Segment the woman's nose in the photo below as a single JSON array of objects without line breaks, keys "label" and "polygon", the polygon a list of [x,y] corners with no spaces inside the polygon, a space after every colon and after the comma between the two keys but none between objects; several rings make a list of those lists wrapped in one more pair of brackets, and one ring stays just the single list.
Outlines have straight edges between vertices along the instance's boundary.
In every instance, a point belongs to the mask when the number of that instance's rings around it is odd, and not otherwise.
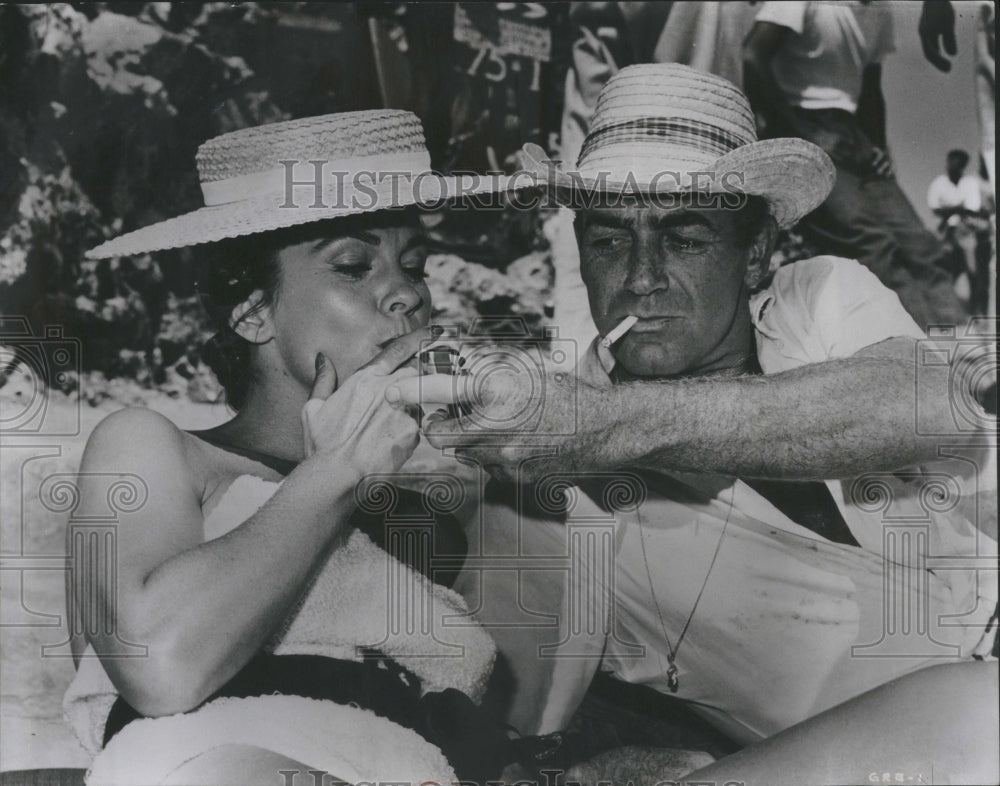
[{"label": "woman's nose", "polygon": [[423,303],[423,297],[413,283],[401,277],[393,282],[389,290],[382,299],[381,307],[384,313],[396,315],[408,315],[420,308]]}]

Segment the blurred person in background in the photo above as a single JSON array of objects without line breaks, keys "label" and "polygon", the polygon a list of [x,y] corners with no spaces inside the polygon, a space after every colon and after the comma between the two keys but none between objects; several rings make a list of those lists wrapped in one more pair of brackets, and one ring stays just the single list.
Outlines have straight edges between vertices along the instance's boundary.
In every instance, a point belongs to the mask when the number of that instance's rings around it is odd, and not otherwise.
[{"label": "blurred person in background", "polygon": [[989,226],[982,202],[982,184],[978,175],[965,173],[970,157],[964,150],[955,149],[948,152],[946,159],[946,172],[936,177],[930,184],[927,195],[927,205],[939,220],[937,229],[940,237],[952,250],[954,261],[955,290],[961,300],[972,304],[974,289],[977,305],[980,299],[980,290],[984,293],[987,282],[979,283],[977,275],[977,249],[981,244],[983,233],[988,232]]},{"label": "blurred person in background", "polygon": [[744,50],[745,86],[765,137],[797,136],[812,141],[828,153],[837,167],[837,183],[827,200],[801,223],[805,236],[824,252],[857,259],[898,295],[904,307],[924,330],[930,323],[963,324],[967,313],[951,285],[949,251],[922,223],[895,178],[886,146],[885,105],[880,86],[882,62],[895,48],[891,7],[876,3],[779,2],[762,4]]}]

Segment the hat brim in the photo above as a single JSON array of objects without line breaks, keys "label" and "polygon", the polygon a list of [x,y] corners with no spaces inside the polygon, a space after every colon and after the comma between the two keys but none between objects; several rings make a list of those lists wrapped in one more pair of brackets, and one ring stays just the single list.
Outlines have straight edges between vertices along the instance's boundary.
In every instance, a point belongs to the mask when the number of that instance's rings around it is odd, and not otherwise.
[{"label": "hat brim", "polygon": [[192,246],[330,219],[383,210],[420,206],[428,209],[458,199],[510,191],[511,178],[503,175],[474,176],[470,175],[444,176],[422,173],[401,182],[390,179],[365,184],[362,189],[343,189],[339,192],[325,191],[315,207],[315,194],[300,195],[290,200],[286,194],[276,194],[203,208],[138,229],[110,240],[86,252],[86,258],[97,259],[134,255]]},{"label": "hat brim", "polygon": [[682,165],[673,165],[665,159],[662,168],[665,173],[677,173],[680,177],[661,177],[654,181],[631,177],[627,169],[597,173],[565,168],[557,161],[548,158],[539,146],[527,143],[519,153],[521,167],[534,175],[538,185],[552,187],[552,199],[558,204],[573,207],[580,207],[579,192],[639,195],[643,194],[734,193],[763,197],[780,228],[789,228],[821,204],[833,188],[837,172],[829,156],[817,146],[805,140],[793,138],[780,138],[755,142],[742,146],[719,158],[712,165],[689,171]]}]

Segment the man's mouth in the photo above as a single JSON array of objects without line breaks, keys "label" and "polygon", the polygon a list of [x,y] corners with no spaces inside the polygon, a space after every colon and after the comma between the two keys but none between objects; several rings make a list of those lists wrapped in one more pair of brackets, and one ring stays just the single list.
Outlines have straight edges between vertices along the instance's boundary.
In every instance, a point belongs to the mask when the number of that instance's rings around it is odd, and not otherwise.
[{"label": "man's mouth", "polygon": [[679,317],[664,315],[653,315],[651,316],[639,317],[631,332],[635,333],[654,332],[661,330]]}]

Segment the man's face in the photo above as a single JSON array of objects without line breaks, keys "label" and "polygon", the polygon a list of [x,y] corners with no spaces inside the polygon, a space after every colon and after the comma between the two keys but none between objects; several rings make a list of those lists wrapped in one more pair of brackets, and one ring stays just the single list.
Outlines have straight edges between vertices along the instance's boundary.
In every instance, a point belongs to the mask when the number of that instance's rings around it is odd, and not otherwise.
[{"label": "man's face", "polygon": [[757,276],[770,249],[769,238],[748,243],[740,236],[740,220],[737,211],[649,205],[587,210],[579,216],[577,228],[583,279],[588,289],[592,316],[602,336],[630,314],[640,317],[638,322],[612,349],[617,361],[628,373],[642,378],[704,373],[735,367],[751,352],[753,339],[748,304],[748,280]]},{"label": "man's face", "polygon": [[966,167],[967,162],[963,156],[948,156],[947,160],[946,169],[949,176],[952,180],[956,181],[960,179]]}]

